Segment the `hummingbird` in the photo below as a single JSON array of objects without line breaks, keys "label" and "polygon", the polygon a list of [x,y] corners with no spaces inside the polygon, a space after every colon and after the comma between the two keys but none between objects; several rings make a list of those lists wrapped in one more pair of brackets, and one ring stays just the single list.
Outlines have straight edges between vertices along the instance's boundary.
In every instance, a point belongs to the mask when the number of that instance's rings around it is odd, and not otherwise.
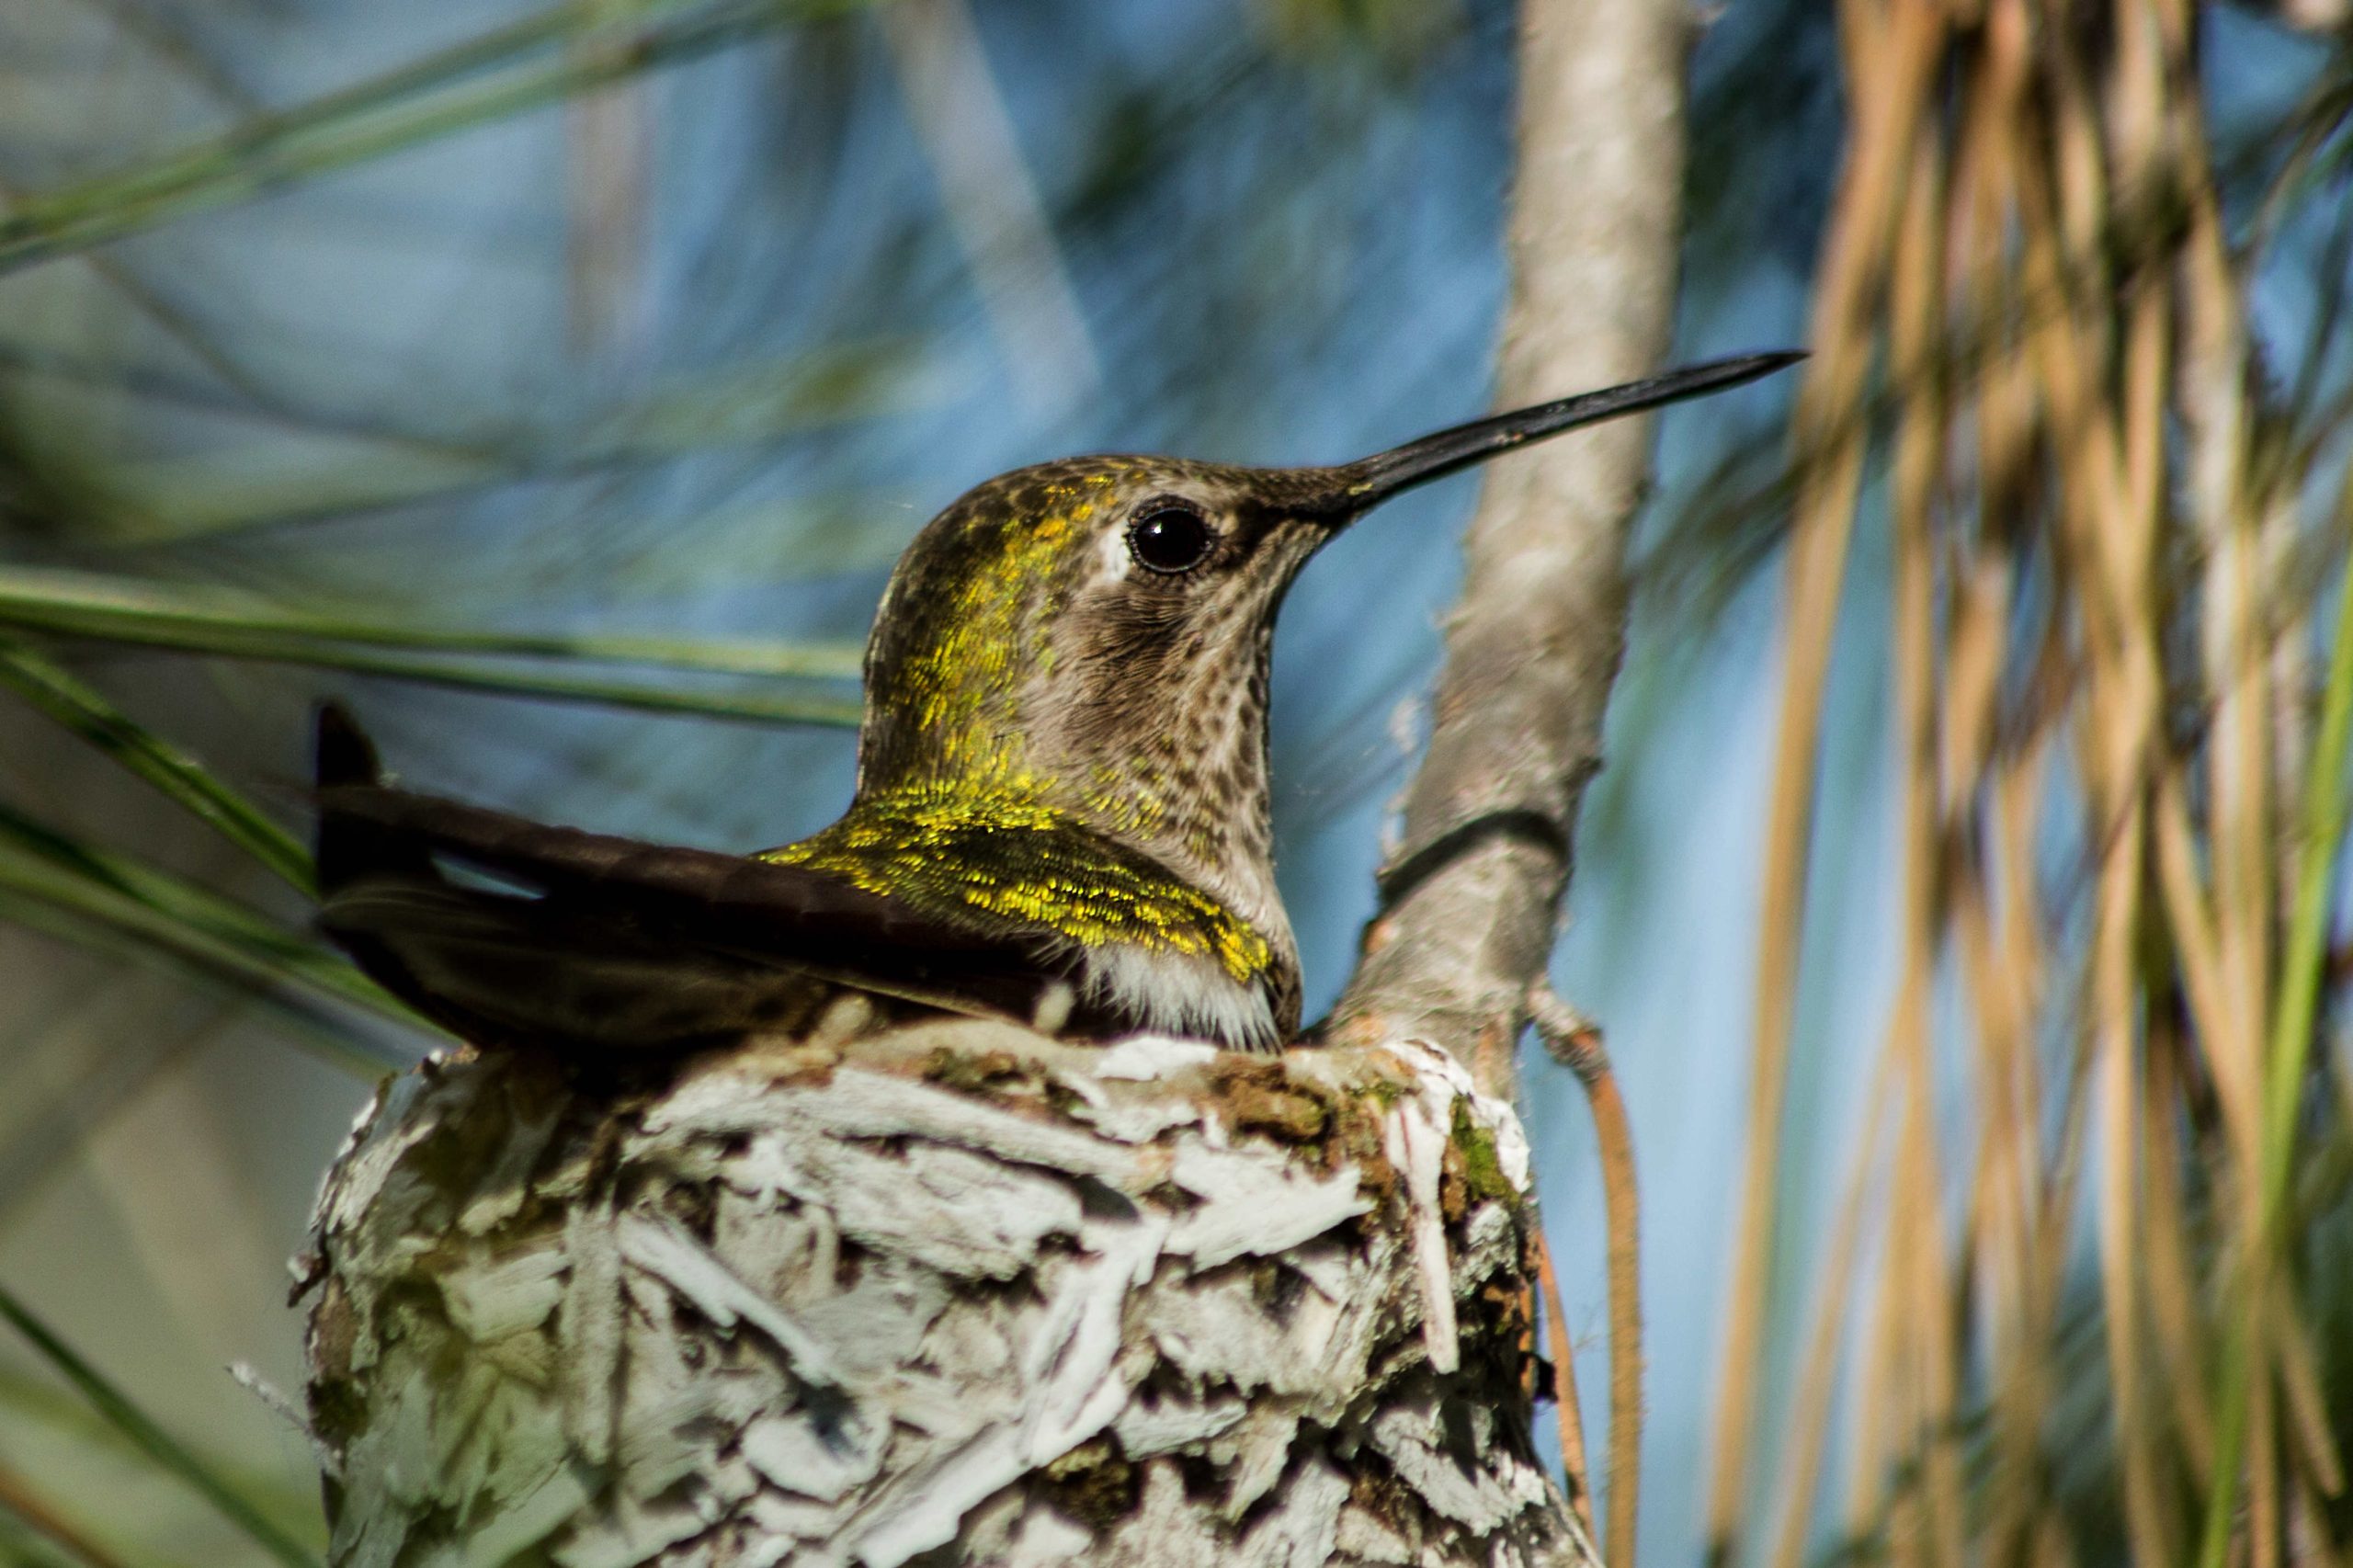
[{"label": "hummingbird", "polygon": [[388,785],[369,740],[341,707],[323,707],[316,724],[316,851],[322,927],[385,988],[472,1043],[614,1051],[713,1042],[802,1023],[843,987],[918,1008],[1007,1017],[1065,1038],[1099,1041],[1144,1030],[1196,1038],[1234,1051],[1272,1052],[1300,1031],[1300,961],[1273,871],[1267,733],[1270,647],[1277,613],[1297,572],[1324,544],[1381,502],[1540,438],[1750,381],[1802,358],[1787,351],[1719,360],[1446,428],[1351,463],[1263,469],[1150,456],[1086,456],[1021,468],[972,488],[921,529],[891,574],[867,643],[855,797],[840,819],[807,838],[748,855],[666,846],[557,826]]}]

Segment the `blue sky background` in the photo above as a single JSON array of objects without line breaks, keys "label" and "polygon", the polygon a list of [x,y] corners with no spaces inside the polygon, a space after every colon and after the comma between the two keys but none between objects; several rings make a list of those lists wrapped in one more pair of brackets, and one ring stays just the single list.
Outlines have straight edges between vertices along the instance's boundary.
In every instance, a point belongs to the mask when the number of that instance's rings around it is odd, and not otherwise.
[{"label": "blue sky background", "polygon": [[[1485,408],[1504,284],[1500,241],[1510,157],[1511,15],[1497,0],[1347,6],[1307,0],[983,4],[979,36],[1085,329],[1077,357],[1007,340],[953,225],[881,31],[867,17],[762,37],[634,87],[647,165],[615,328],[583,342],[567,278],[569,111],[549,108],[108,247],[106,270],[68,259],[0,278],[0,394],[23,429],[109,498],[113,537],[0,538],[22,560],[236,584],[288,600],[509,627],[858,639],[898,546],[965,485],[1014,464],[1089,449],[1288,462],[1353,457]],[[1779,588],[1668,527],[1725,500],[1705,479],[1741,442],[1772,437],[1792,389],[1787,378],[1665,416],[1628,665],[1611,714],[1608,766],[1588,803],[1558,983],[1607,1028],[1641,1149],[1650,1370],[1644,1555],[1694,1561],[1742,1133],[1765,772],[1778,712]],[[297,1317],[278,1303],[313,1184],[366,1092],[244,1014],[206,1009],[44,942],[0,935],[0,1105],[1,1274],[163,1414],[299,1493],[310,1484],[303,1447],[218,1370],[232,1360],[298,1387]],[[747,849],[819,827],[847,800],[850,736],[517,702],[246,666],[109,656],[98,667],[124,703],[291,812],[310,701],[346,692],[411,782],[605,830]],[[1292,592],[1277,641],[1278,858],[1318,1009],[1346,977],[1457,576],[1456,537],[1477,491],[1467,476],[1401,500],[1326,551]],[[116,12],[64,1],[0,13],[0,182],[43,190],[358,78],[522,13],[465,0],[240,0],[176,16],[175,48],[124,32]],[[1886,1001],[1894,899],[1881,535],[1863,528],[1839,631],[1783,1186],[1794,1208],[1776,1259],[1775,1403]],[[1733,0],[1698,44],[1681,358],[1802,341],[1812,256],[1842,130],[1828,9],[1794,0]],[[1586,1391],[1605,1389],[1599,1198],[1588,1124],[1574,1082],[1534,1056],[1525,1102]],[[182,869],[274,896],[86,757],[9,714],[0,784],[78,827],[125,834]],[[2211,29],[2218,123],[2275,108],[2317,65],[2317,49],[2226,11]],[[175,1498],[4,1414],[0,1449],[29,1468],[106,1479],[131,1517],[175,1519]],[[128,1033],[153,1055],[63,1141],[40,1118]],[[844,407],[792,412],[813,356],[858,368]],[[1032,304],[1047,286],[1015,264],[995,281]],[[586,462],[619,437],[640,460]],[[181,1560],[213,1561],[194,1525]]]}]

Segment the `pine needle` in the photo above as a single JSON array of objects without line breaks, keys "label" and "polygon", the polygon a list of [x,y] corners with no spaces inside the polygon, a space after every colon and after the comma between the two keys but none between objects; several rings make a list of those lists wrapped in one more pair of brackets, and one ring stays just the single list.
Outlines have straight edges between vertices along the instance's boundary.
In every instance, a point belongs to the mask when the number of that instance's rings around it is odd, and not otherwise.
[{"label": "pine needle", "polygon": [[196,1492],[271,1557],[288,1568],[320,1568],[315,1555],[295,1540],[149,1416],[136,1403],[74,1351],[12,1292],[0,1286],[0,1318],[6,1318],[47,1362],[74,1386],[93,1409],[156,1466]]}]

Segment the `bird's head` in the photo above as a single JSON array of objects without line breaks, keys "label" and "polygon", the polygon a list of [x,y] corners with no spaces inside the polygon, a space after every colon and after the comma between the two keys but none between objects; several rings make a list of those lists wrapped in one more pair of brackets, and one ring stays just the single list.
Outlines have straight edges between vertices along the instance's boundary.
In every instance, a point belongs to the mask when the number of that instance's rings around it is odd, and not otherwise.
[{"label": "bird's head", "polygon": [[899,561],[869,643],[859,798],[915,792],[1030,802],[1069,813],[1152,851],[1172,869],[1227,895],[1252,916],[1268,913],[1266,716],[1268,653],[1275,615],[1296,572],[1325,542],[1386,498],[1521,446],[1589,423],[1737,385],[1793,361],[1786,353],[1721,361],[1449,428],[1350,464],[1269,470],[1147,457],[1083,457],[1017,470],[970,490],[928,524]]}]

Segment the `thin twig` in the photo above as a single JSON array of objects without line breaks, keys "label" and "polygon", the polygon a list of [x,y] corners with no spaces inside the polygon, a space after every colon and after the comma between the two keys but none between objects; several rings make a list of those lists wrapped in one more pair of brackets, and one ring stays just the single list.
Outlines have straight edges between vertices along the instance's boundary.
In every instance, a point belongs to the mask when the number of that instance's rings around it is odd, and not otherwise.
[{"label": "thin twig", "polygon": [[1549,1350],[1553,1366],[1553,1397],[1569,1506],[1590,1540],[1597,1535],[1592,1516],[1590,1471],[1573,1358],[1557,1278],[1548,1243],[1540,1221],[1533,1239]]},{"label": "thin twig", "polygon": [[[1367,932],[1364,959],[1336,1007],[1330,1037],[1342,1041],[1410,1030],[1462,1058],[1486,1092],[1509,1096],[1527,986],[1540,978],[1554,941],[1578,806],[1600,757],[1602,720],[1624,637],[1626,533],[1649,478],[1649,424],[1635,418],[1528,451],[1491,469],[1468,535],[1462,596],[1449,628],[1428,751],[1408,791],[1394,866],[1439,853],[1437,868],[1397,894]],[[1690,39],[1686,9],[1659,0],[1524,0],[1521,12],[1518,149],[1508,241],[1513,278],[1496,389],[1506,406],[1646,374],[1668,349],[1679,238],[1685,78]]]},{"label": "thin twig", "polygon": [[1631,1123],[1598,1030],[1540,982],[1529,989],[1526,1001],[1530,1023],[1552,1057],[1575,1074],[1588,1098],[1602,1169],[1606,1221],[1609,1312],[1610,1422],[1605,1562],[1629,1568],[1634,1565],[1639,1507],[1643,1363],[1640,1288],[1639,1202]]}]

